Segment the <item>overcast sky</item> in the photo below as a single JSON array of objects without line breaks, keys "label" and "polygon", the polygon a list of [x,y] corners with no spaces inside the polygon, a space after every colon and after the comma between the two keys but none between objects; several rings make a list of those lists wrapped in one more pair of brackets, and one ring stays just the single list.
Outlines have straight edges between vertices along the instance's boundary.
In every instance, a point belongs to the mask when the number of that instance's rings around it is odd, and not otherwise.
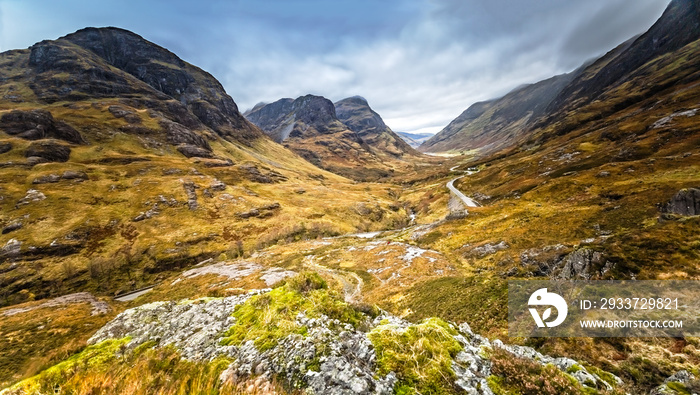
[{"label": "overcast sky", "polygon": [[271,102],[283,97],[296,97],[309,93],[325,96],[334,101],[354,95],[362,95],[395,131],[439,131],[474,102],[501,96],[517,86],[573,70],[585,61],[603,54],[625,40],[648,29],[665,9],[669,0],[241,0],[215,1],[154,0],[144,1],[117,0],[0,0],[0,51],[27,47],[44,39],[54,39],[87,26],[116,26],[131,30],[179,55],[183,59],[212,73],[223,85],[243,111],[262,101]]}]

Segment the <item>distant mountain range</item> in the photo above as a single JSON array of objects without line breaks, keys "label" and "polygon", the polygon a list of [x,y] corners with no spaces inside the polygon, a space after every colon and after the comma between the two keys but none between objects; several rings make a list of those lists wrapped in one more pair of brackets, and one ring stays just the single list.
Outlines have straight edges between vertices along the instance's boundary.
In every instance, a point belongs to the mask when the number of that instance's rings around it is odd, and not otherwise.
[{"label": "distant mountain range", "polygon": [[[675,94],[671,88],[679,82],[693,78],[698,50],[693,42],[700,36],[700,6],[696,0],[674,0],[661,17],[647,32],[620,45],[599,59],[584,65],[572,73],[553,77],[535,84],[520,87],[501,98],[472,105],[440,132],[422,144],[420,150],[428,152],[476,150],[482,154],[492,153],[530,140],[539,141],[540,134],[557,135],[565,133],[582,124],[623,110],[634,104],[656,95],[670,95]],[[674,62],[670,59],[683,60]]]},{"label": "distant mountain range", "polygon": [[434,136],[434,134],[428,133],[417,133],[397,132],[397,134],[413,148],[418,148],[422,143],[426,141],[430,138]]}]

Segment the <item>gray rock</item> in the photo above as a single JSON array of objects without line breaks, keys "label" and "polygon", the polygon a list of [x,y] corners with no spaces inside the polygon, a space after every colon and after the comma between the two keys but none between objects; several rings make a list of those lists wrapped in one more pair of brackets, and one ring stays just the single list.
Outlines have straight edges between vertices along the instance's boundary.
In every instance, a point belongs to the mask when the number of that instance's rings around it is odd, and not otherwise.
[{"label": "gray rock", "polygon": [[468,253],[471,255],[481,257],[494,254],[498,252],[509,248],[509,245],[504,241],[497,243],[488,243],[474,248]]},{"label": "gray rock", "polygon": [[257,209],[251,209],[251,210],[243,212],[236,213],[236,216],[243,219],[260,216],[260,211]]},{"label": "gray rock", "polygon": [[213,191],[224,191],[226,188],[226,184],[218,180],[214,180],[210,185],[210,189]]},{"label": "gray rock", "polygon": [[139,222],[144,220],[149,219],[160,214],[158,203],[154,203],[152,208],[145,212],[141,212],[139,215],[132,219],[133,222]]},{"label": "gray rock", "polygon": [[596,268],[602,268],[604,259],[602,253],[586,248],[580,248],[567,256],[565,260],[564,265],[558,277],[564,279],[573,279],[577,278],[589,280],[596,273],[594,272]]},{"label": "gray rock", "polygon": [[185,190],[188,200],[187,204],[190,210],[196,210],[198,207],[196,191],[198,187],[197,185],[190,181],[188,181],[183,183],[183,187]]},{"label": "gray rock", "polygon": [[540,249],[529,249],[522,252],[520,256],[521,265],[532,269],[532,275],[539,277],[548,276],[552,274],[556,269],[560,267],[569,249],[565,246],[561,244],[548,246]]},{"label": "gray rock", "polygon": [[0,250],[0,258],[17,258],[20,254],[22,242],[15,239],[10,239]]},{"label": "gray rock", "polygon": [[696,188],[689,188],[681,190],[674,195],[669,202],[664,205],[661,212],[686,216],[691,216],[700,215],[700,189]]},{"label": "gray rock", "polygon": [[67,180],[87,180],[89,179],[86,173],[82,171],[79,171],[67,170],[62,174],[61,178]]},{"label": "gray rock", "polygon": [[1,232],[2,234],[6,234],[22,228],[23,224],[21,221],[13,221],[4,227]]},{"label": "gray rock", "polygon": [[34,140],[50,138],[54,138],[77,144],[82,144],[85,142],[79,132],[69,125],[64,122],[55,120],[50,112],[45,110],[33,110],[27,111],[15,110],[5,114],[0,119],[0,129],[11,135],[30,140]]},{"label": "gray rock", "polygon": [[46,175],[35,178],[32,182],[32,184],[38,184],[55,183],[59,182],[61,178],[59,175],[53,174],[48,174],[50,175]]},{"label": "gray rock", "polygon": [[27,157],[27,163],[29,166],[33,166],[42,163],[46,163],[50,162],[46,159],[42,157],[34,156],[29,156],[31,157]]},{"label": "gray rock", "polygon": [[16,203],[16,207],[18,207],[29,204],[33,202],[36,202],[41,201],[46,199],[46,196],[42,193],[37,190],[33,189],[29,189],[24,197],[21,199]]},{"label": "gray rock", "polygon": [[680,395],[681,393],[673,389],[669,385],[670,383],[687,384],[695,380],[695,376],[689,372],[685,370],[681,370],[664,380],[664,383],[650,392],[650,395]]},{"label": "gray rock", "polygon": [[185,156],[189,158],[195,157],[206,158],[212,158],[213,156],[211,151],[194,145],[184,144],[177,147],[177,150]]},{"label": "gray rock", "polygon": [[596,176],[596,177],[601,178],[605,178],[610,176],[612,174],[608,171],[600,171]]},{"label": "gray rock", "polygon": [[42,141],[32,142],[25,152],[25,157],[29,158],[32,157],[39,157],[49,162],[65,162],[69,159],[71,151],[70,147],[56,140],[40,140]]}]

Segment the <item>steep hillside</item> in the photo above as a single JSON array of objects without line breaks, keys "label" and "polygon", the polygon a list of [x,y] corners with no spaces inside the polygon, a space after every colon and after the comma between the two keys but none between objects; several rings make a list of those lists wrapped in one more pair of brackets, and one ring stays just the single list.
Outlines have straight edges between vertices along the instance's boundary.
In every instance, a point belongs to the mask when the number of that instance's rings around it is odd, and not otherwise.
[{"label": "steep hillside", "polygon": [[419,149],[426,152],[465,151],[475,150],[482,154],[490,153],[513,145],[524,135],[532,121],[543,115],[551,102],[568,83],[576,76],[577,72],[556,76],[538,83],[518,88],[502,98],[473,104],[446,127],[434,136],[422,143]]},{"label": "steep hillside", "polygon": [[668,90],[677,84],[694,79],[694,43],[700,36],[700,3],[694,0],[674,0],[655,24],[645,33],[622,44],[599,59],[569,74],[555,77],[516,90],[502,98],[486,102],[474,104],[434,137],[422,144],[420,149],[427,152],[454,151],[474,151],[481,155],[487,154],[522,143],[546,129],[557,129],[556,134],[565,134],[582,124],[610,115],[642,101],[663,94],[670,94]]},{"label": "steep hillside", "polygon": [[368,106],[358,107],[354,100],[341,103],[343,109],[341,113],[349,126],[339,120],[334,104],[323,97],[308,95],[295,99],[282,99],[270,104],[258,105],[244,114],[248,119],[266,132],[269,136],[320,168],[357,180],[374,180],[391,176],[396,170],[400,172],[412,167],[411,159],[419,155],[391,132],[376,113],[372,113]]},{"label": "steep hillside", "polygon": [[[548,113],[552,114],[570,110],[598,99],[602,94],[630,80],[632,74],[648,62],[679,50],[700,38],[700,3],[696,0],[673,0],[658,21],[644,34],[631,40],[616,51],[600,59],[593,64],[583,73],[576,78],[564,89],[560,93],[548,109]],[[638,95],[627,98],[631,102],[642,98]],[[655,90],[649,94],[656,94]]]},{"label": "steep hillside", "polygon": [[411,155],[415,156],[420,155],[402,139],[391,130],[383,121],[380,115],[373,110],[365,99],[359,96],[355,96],[338,101],[334,104],[337,116],[340,121],[353,131],[379,155],[385,153],[397,157],[401,157],[405,155]]}]

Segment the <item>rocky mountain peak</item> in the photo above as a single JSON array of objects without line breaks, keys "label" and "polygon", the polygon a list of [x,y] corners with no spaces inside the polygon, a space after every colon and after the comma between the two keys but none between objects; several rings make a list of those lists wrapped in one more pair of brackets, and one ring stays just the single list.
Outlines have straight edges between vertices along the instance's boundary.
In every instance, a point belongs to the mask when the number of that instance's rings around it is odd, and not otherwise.
[{"label": "rocky mountain peak", "polygon": [[292,109],[295,114],[297,119],[322,131],[321,129],[325,130],[329,124],[339,121],[336,115],[336,110],[332,102],[324,97],[311,95],[306,95],[295,100],[292,106]]},{"label": "rocky mountain peak", "polygon": [[[59,101],[78,101],[90,98],[120,97],[137,99],[143,102],[156,100],[162,102],[173,100],[177,102],[171,104],[175,117],[180,119],[189,111],[194,122],[183,122],[186,127],[196,128],[200,122],[223,137],[231,137],[244,143],[263,135],[247,122],[239,112],[237,106],[218,81],[210,74],[184,61],[172,52],[129,31],[115,27],[97,28],[89,27],[55,40],[41,42],[30,47],[28,64],[36,74],[33,78],[32,88],[38,98],[47,103]],[[59,77],[56,73],[69,73],[69,78]],[[133,77],[146,85],[132,80]],[[173,109],[177,106],[186,108]]]}]

